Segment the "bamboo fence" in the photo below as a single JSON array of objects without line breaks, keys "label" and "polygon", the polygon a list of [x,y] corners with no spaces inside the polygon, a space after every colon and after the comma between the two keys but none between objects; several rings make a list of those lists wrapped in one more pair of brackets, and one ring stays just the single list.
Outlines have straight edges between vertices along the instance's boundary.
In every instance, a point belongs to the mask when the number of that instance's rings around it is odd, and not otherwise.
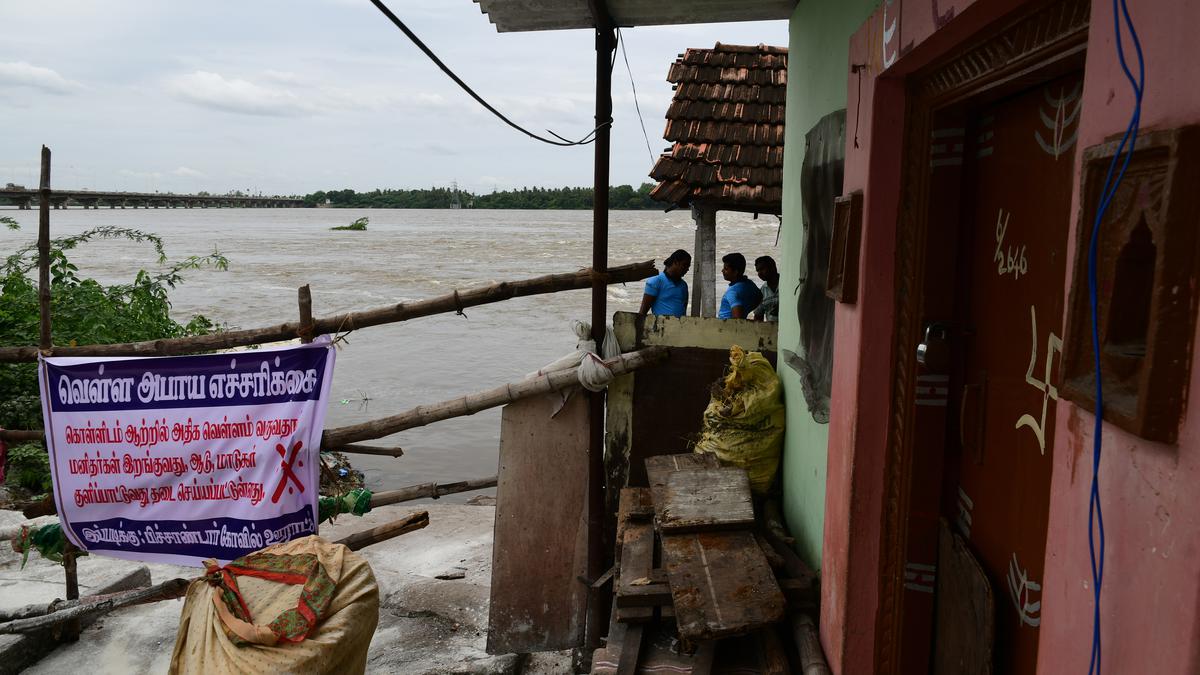
[{"label": "bamboo fence", "polygon": [[[298,288],[299,320],[266,327],[222,332],[209,335],[118,344],[54,347],[51,340],[50,253],[50,150],[43,145],[39,199],[39,346],[0,347],[0,363],[34,362],[41,356],[107,357],[184,355],[300,338],[304,344],[321,334],[344,334],[354,330],[450,312],[462,313],[465,308],[526,296],[589,288],[644,279],[657,273],[652,260],[595,271],[591,268],[515,281],[498,282],[422,300],[314,319],[309,285]],[[360,424],[324,431],[322,449],[364,454],[400,457],[402,448],[358,445],[358,441],[380,438],[401,431],[460,416],[550,392],[567,392],[579,387],[578,367],[534,376],[524,380]],[[0,612],[0,634],[30,632],[61,624],[68,639],[78,632],[79,619],[96,616],[122,607],[182,597],[190,581],[175,578],[152,587],[108,595],[79,599],[75,549],[69,542],[64,551],[67,601]],[[373,507],[487,488],[497,485],[497,476],[445,484],[427,483],[375,494],[370,501]],[[354,535],[338,541],[355,550],[428,526],[428,512],[422,511]],[[663,347],[650,347],[603,362],[615,376],[661,361],[668,355]],[[19,442],[45,440],[42,430],[0,430],[0,441]],[[6,528],[2,540],[20,536],[19,529]]]}]

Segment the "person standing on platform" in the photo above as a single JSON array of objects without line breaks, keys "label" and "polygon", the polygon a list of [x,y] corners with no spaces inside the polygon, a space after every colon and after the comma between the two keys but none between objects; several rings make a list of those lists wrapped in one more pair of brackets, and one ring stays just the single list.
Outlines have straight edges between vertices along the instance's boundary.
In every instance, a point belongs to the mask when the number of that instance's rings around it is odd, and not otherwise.
[{"label": "person standing on platform", "polygon": [[774,259],[769,256],[760,256],[755,261],[755,266],[758,277],[764,282],[759,289],[763,300],[755,312],[755,321],[777,322],[779,305],[778,292],[778,285],[780,277]]},{"label": "person standing on platform", "polygon": [[686,250],[678,249],[664,261],[664,269],[658,275],[647,280],[641,305],[638,313],[638,317],[645,317],[649,310],[658,316],[682,316],[686,313],[689,295],[687,282],[683,278],[690,268],[691,256]]},{"label": "person standing on platform", "polygon": [[725,255],[722,259],[723,264],[722,271],[723,278],[731,283],[722,298],[717,319],[747,319],[751,313],[762,302],[762,295],[757,286],[745,275],[746,261],[745,257],[740,253],[735,252]]}]

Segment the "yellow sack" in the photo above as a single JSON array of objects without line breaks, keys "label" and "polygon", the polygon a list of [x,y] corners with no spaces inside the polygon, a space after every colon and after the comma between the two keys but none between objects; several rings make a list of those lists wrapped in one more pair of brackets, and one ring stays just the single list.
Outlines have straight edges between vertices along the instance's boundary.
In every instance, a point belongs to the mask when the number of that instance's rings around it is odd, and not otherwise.
[{"label": "yellow sack", "polygon": [[724,462],[746,469],[753,493],[763,495],[770,487],[778,467],[785,425],[785,413],[781,395],[781,382],[770,362],[759,352],[746,352],[736,345],[730,349],[730,368],[721,388],[714,388],[712,399],[704,412],[701,438],[693,449],[696,453],[712,453]]}]

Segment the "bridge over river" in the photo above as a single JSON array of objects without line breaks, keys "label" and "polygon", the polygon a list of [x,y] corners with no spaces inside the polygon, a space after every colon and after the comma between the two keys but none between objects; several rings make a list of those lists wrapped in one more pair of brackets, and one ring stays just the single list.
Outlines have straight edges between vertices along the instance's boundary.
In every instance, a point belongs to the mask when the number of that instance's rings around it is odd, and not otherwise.
[{"label": "bridge over river", "polygon": [[[296,208],[308,206],[303,200],[274,196],[251,196],[205,195],[166,193],[109,192],[85,190],[52,190],[48,199],[55,210],[74,206],[97,209],[104,205],[110,208]],[[25,211],[41,204],[38,190],[15,186],[0,189],[0,205],[14,206]]]}]

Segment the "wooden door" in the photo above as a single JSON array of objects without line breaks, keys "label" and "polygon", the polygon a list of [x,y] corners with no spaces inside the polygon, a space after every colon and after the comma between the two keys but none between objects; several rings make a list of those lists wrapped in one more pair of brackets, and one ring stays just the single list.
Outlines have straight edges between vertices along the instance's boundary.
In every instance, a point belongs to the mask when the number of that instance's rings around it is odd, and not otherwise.
[{"label": "wooden door", "polygon": [[1064,275],[1082,75],[1076,73],[1016,94],[969,113],[965,133],[962,192],[963,209],[956,311],[963,335],[955,427],[951,434],[962,454],[956,460],[959,476],[943,503],[989,577],[996,600],[996,673],[1033,673],[1036,669],[1047,519],[1053,450],[1054,408],[1063,322]]}]

